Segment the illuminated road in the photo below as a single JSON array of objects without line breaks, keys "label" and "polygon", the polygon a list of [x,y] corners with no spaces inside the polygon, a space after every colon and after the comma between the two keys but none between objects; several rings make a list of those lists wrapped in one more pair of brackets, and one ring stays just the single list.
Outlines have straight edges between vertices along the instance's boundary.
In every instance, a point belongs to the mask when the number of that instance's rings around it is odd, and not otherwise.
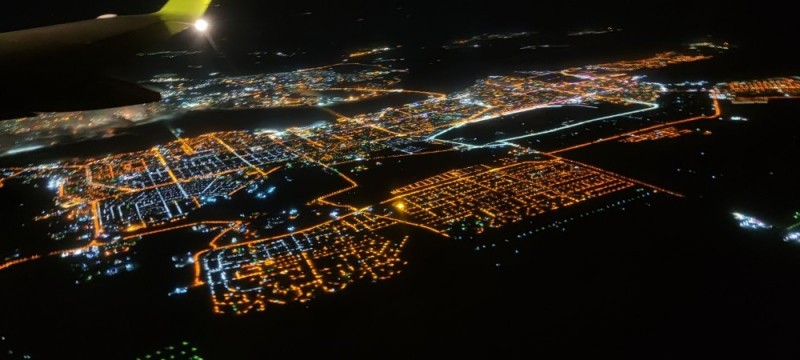
[{"label": "illuminated road", "polygon": [[341,88],[337,87],[328,88],[312,89],[312,91],[348,91],[365,92],[388,93],[406,93],[426,95],[441,98],[447,98],[448,94],[426,91],[419,90],[397,89],[366,88],[358,87],[349,87]]},{"label": "illuminated road", "polygon": [[443,141],[455,144],[466,146],[470,148],[479,148],[482,146],[465,144],[446,140],[439,139],[437,138],[455,129],[471,124],[498,119],[503,117],[527,112],[547,108],[558,108],[563,106],[561,105],[551,105],[548,104],[544,105],[538,105],[504,112],[496,114],[479,117],[481,115],[486,112],[493,110],[495,107],[489,107],[472,117],[459,122],[458,123],[432,135],[427,139],[430,141]]},{"label": "illuminated road", "polygon": [[646,104],[648,103],[635,102],[649,106],[648,108],[611,115],[578,122],[573,124],[566,125],[552,129],[547,130],[525,135],[507,138],[498,140],[488,145],[497,145],[497,143],[505,143],[554,133],[577,127],[596,122],[621,117],[627,116],[639,113],[651,111],[659,108],[659,105],[654,103]]},{"label": "illuminated road", "polygon": [[266,173],[258,167],[243,157],[232,147],[216,136],[212,135],[211,137],[226,149],[232,154],[238,158],[244,163],[253,169],[262,176],[267,176],[267,173]]},{"label": "illuminated road", "polygon": [[548,154],[553,155],[578,149],[605,142],[616,140],[630,136],[671,126],[692,122],[700,120],[715,119],[719,118],[722,114],[720,105],[714,92],[709,93],[713,100],[713,105],[716,112],[712,115],[703,115],[664,123],[647,127],[600,139],[593,141],[575,145],[565,148],[549,152]]}]

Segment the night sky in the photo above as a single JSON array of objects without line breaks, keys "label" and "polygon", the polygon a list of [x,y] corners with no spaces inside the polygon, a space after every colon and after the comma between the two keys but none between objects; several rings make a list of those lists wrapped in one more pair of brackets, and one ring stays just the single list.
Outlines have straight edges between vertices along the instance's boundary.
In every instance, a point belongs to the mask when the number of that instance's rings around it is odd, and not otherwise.
[{"label": "night sky", "polygon": [[[720,36],[730,36],[767,41],[786,39],[785,34],[798,34],[790,11],[781,11],[778,5],[741,6],[715,2],[677,1],[598,1],[586,5],[563,1],[532,2],[521,9],[518,2],[505,0],[469,2],[445,1],[339,1],[322,3],[298,1],[216,0],[209,16],[224,24],[248,25],[281,32],[271,33],[272,37],[295,38],[329,36],[363,27],[365,23],[380,23],[383,30],[362,35],[366,37],[401,34],[422,38],[442,33],[471,33],[477,30],[486,31],[495,30],[499,27],[544,29],[607,26],[626,26],[655,35],[713,33]],[[4,11],[0,12],[0,32],[91,18],[107,13],[134,14],[155,11],[163,4],[163,0],[122,0],[113,2],[94,0],[44,0],[40,1],[19,1],[6,5]],[[307,12],[313,12],[319,28],[292,28],[293,20]]]},{"label": "night sky", "polygon": [[[792,14],[775,6],[741,7],[712,2],[680,1],[605,1],[579,5],[564,1],[536,1],[522,8],[517,1],[503,0],[483,2],[403,0],[381,1],[346,1],[324,2],[241,0],[215,0],[206,16],[212,23],[212,34],[217,52],[230,57],[225,68],[236,68],[247,62],[242,56],[253,51],[274,50],[312,52],[318,56],[317,60],[304,62],[300,60],[280,68],[284,70],[307,66],[317,66],[347,51],[391,44],[417,48],[438,47],[443,43],[484,33],[534,31],[564,34],[571,31],[612,27],[622,28],[634,48],[641,49],[641,56],[649,55],[654,49],[670,49],[679,44],[700,40],[728,41],[736,46],[749,49],[753,57],[740,60],[742,71],[754,67],[763,67],[762,59],[785,64],[775,66],[777,75],[797,62],[785,49],[785,41],[798,33]],[[71,0],[18,1],[0,13],[0,32],[92,18],[108,13],[137,14],[153,12],[161,7],[165,0],[123,0],[117,1]],[[157,47],[164,50],[197,49],[204,46],[191,38],[191,34],[185,34]],[[126,72],[147,70],[129,66],[123,71],[111,71],[121,77],[137,77]],[[620,55],[619,49],[607,48],[603,52]]]}]

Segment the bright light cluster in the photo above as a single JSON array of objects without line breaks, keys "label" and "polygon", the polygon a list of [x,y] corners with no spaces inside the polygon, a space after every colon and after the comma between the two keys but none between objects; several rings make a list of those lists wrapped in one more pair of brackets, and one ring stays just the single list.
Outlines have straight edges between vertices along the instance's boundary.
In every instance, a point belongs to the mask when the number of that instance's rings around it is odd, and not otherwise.
[{"label": "bright light cluster", "polygon": [[739,226],[746,229],[759,230],[767,229],[771,229],[772,226],[761,221],[753,217],[739,213],[735,212],[732,214],[736,220],[739,221]]}]

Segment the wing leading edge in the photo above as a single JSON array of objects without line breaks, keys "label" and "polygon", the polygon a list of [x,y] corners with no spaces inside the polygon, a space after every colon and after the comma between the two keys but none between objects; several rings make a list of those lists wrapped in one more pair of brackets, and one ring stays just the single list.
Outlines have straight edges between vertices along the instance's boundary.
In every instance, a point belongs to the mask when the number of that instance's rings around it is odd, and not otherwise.
[{"label": "wing leading edge", "polygon": [[[133,90],[137,85],[131,84],[121,86],[119,81],[111,81],[101,73],[107,65],[118,62],[193,26],[195,21],[203,17],[212,0],[169,0],[159,11],[149,14],[108,17],[5,33],[0,34],[0,78],[4,79],[0,87],[0,99],[4,104],[4,113],[8,114],[53,111],[89,110],[108,105],[128,105],[159,99],[151,91],[144,89]],[[114,91],[92,91],[94,84],[104,84],[96,87]],[[120,97],[112,99],[97,95],[116,94]],[[72,107],[65,103],[67,99],[76,106]],[[74,95],[87,94],[86,99]],[[103,97],[105,101],[96,101]],[[74,89],[69,94],[65,92]]]}]

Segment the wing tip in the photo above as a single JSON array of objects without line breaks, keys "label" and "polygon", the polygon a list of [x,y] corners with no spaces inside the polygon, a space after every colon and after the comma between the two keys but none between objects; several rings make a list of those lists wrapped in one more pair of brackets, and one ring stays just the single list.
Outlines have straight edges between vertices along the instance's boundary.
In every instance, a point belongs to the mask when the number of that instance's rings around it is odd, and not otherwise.
[{"label": "wing tip", "polygon": [[192,20],[197,19],[203,16],[213,0],[169,0],[158,12],[158,14],[169,15],[191,18]]}]

